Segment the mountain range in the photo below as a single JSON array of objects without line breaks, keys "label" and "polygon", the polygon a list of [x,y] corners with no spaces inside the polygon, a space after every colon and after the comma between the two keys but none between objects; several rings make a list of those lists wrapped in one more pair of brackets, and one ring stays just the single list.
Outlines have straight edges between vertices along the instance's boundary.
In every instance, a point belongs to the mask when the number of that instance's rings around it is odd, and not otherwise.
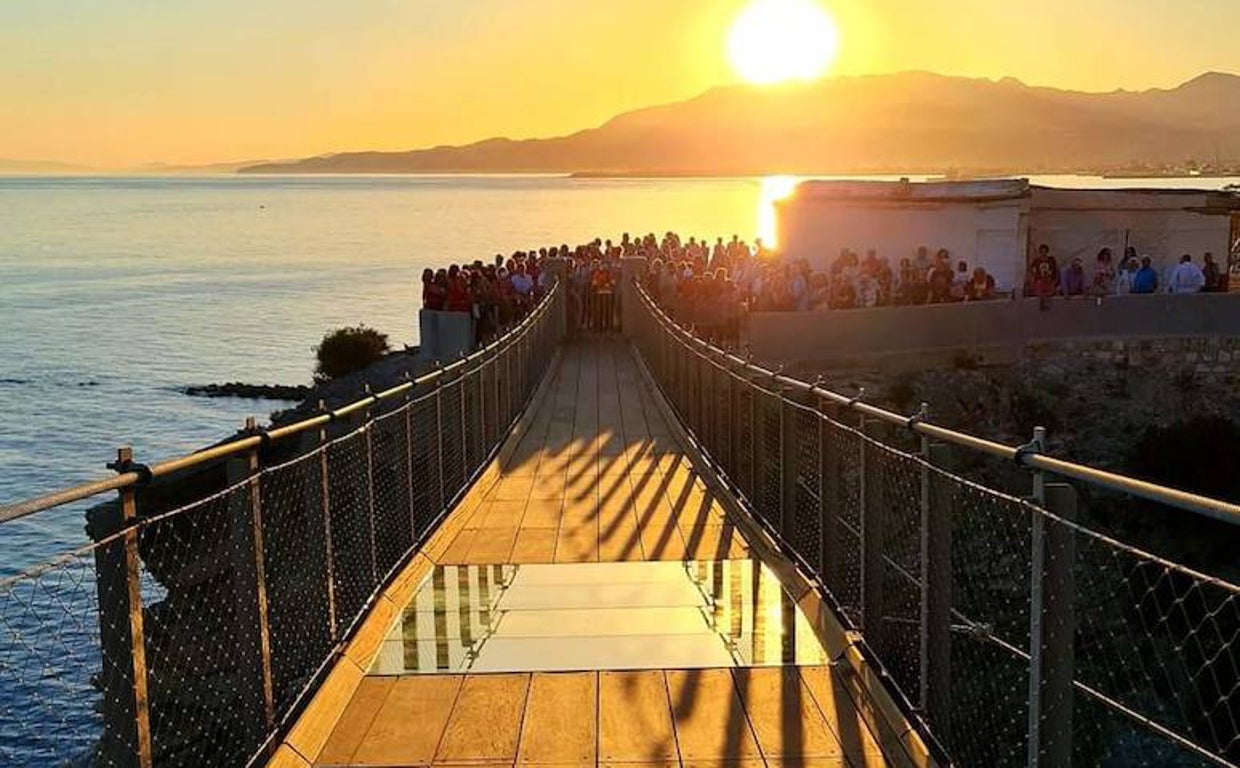
[{"label": "mountain range", "polygon": [[242,168],[241,173],[300,173],[547,172],[589,174],[775,174],[988,171],[1063,172],[1182,166],[1188,161],[1240,162],[1240,76],[1207,72],[1173,89],[1089,93],[1030,86],[1009,77],[998,81],[908,72],[899,74],[829,78],[811,83],[773,87],[731,86],[712,89],[692,99],[621,114],[598,127],[555,138],[522,140],[496,138],[461,146],[445,146],[402,152],[348,152]]}]

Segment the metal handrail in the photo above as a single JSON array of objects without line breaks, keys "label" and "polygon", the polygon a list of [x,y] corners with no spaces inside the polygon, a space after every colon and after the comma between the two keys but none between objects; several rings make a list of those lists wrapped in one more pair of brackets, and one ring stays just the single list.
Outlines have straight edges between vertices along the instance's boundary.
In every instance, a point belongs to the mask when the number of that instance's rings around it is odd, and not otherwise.
[{"label": "metal handrail", "polygon": [[764,378],[782,388],[820,399],[869,418],[905,428],[932,439],[1014,462],[1032,469],[1041,470],[1181,509],[1235,525],[1240,525],[1240,504],[1233,503],[1173,488],[1057,458],[1025,446],[1013,446],[960,432],[922,420],[918,417],[898,414],[814,384],[770,370],[713,345],[697,336],[666,314],[640,282],[634,281],[638,295],[665,329],[701,351],[703,355],[716,357],[749,375]]},{"label": "metal handrail", "polygon": [[499,353],[525,337],[536,320],[546,313],[560,287],[558,281],[527,317],[507,334],[450,364],[376,394],[371,394],[349,404],[294,423],[267,430],[260,434],[243,437],[203,450],[164,461],[139,471],[119,471],[116,475],[58,490],[18,502],[0,505],[0,525],[46,510],[138,484],[142,481],[164,476],[213,461],[241,454],[260,446],[265,442],[275,442],[322,426],[334,420],[348,416],[405,393],[417,387],[433,384],[443,377],[486,356]]}]

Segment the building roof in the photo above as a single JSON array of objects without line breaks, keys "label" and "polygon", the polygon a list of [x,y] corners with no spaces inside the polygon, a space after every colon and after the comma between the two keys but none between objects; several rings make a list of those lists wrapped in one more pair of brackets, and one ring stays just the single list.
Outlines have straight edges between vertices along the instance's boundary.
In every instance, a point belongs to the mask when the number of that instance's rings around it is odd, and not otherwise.
[{"label": "building roof", "polygon": [[1206,213],[1226,213],[1240,211],[1240,193],[1224,190],[1167,189],[1159,188],[1103,189],[1062,188],[1033,185],[1026,179],[996,179],[991,180],[913,182],[907,180],[893,181],[833,180],[807,181],[798,185],[795,194],[784,203],[829,201],[871,203],[952,203],[975,204],[1030,199],[1033,208],[1095,210],[1194,210]]}]

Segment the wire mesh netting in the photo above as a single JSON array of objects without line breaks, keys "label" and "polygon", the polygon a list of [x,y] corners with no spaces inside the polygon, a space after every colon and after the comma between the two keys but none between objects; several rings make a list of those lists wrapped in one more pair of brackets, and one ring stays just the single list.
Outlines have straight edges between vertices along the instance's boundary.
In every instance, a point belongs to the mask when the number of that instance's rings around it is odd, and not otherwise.
[{"label": "wire mesh netting", "polygon": [[[286,718],[314,686],[388,578],[411,557],[476,472],[493,456],[551,361],[557,340],[552,297],[535,316],[486,353],[466,361],[458,377],[440,387],[428,383],[376,416],[364,410],[278,447],[273,440],[195,469],[126,488],[120,501],[103,501],[88,509],[88,530],[93,543],[25,571],[9,569],[0,585],[0,765],[148,765],[237,766],[261,755]],[[0,547],[12,552],[5,537],[21,526],[0,526]],[[501,377],[478,372],[484,366],[522,374]],[[487,411],[483,380],[498,390]]]},{"label": "wire mesh netting", "polygon": [[951,731],[945,736],[955,755],[968,765],[1013,765],[1025,762],[1027,752],[1029,665],[1022,653],[1029,648],[1031,569],[1031,511],[1022,502],[968,483],[950,483],[951,547],[951,592],[952,624],[950,653],[951,685]]},{"label": "wire mesh netting", "polygon": [[1206,754],[1240,762],[1240,588],[1216,578],[1201,574],[1060,519],[1047,516],[1048,541],[1062,541],[1074,561],[1076,652],[1074,662],[1075,704],[1085,716],[1074,718],[1073,758],[1076,763],[1185,766],[1200,764]]},{"label": "wire mesh netting", "polygon": [[918,454],[914,432],[896,431],[883,443],[866,434],[864,421],[850,426],[839,413],[790,401],[737,370],[701,369],[731,384],[726,396],[701,399],[708,414],[685,410],[685,369],[707,352],[643,296],[636,345],[680,416],[749,510],[781,535],[785,548],[815,572],[821,588],[833,598],[845,626],[859,629],[910,709],[909,716],[929,724],[928,734],[959,766],[1028,766],[1032,751],[1043,766],[1229,766],[1240,761],[1240,587],[1101,534],[1058,514],[1076,508],[1076,490],[1058,485],[1054,501],[1033,503],[981,486],[943,468],[950,456],[925,442]]},{"label": "wire mesh netting", "polygon": [[[32,764],[55,765],[90,759],[102,728],[102,720],[95,706],[99,694],[92,684],[92,677],[103,679],[116,674],[109,664],[101,668],[100,637],[94,551],[86,548],[24,575],[0,589],[0,628],[4,640],[0,650],[0,719],[3,723],[3,735],[0,739],[0,765]],[[117,746],[133,747],[132,739]],[[112,739],[120,741],[124,734],[116,733]]]},{"label": "wire mesh netting", "polygon": [[876,443],[868,443],[867,448],[867,514],[881,513],[880,541],[876,543],[881,553],[881,575],[873,581],[880,594],[878,628],[865,627],[874,648],[902,690],[916,693],[920,688],[921,537],[921,497],[923,465],[914,458],[886,448]]},{"label": "wire mesh netting", "polygon": [[783,402],[778,394],[759,389],[755,401],[755,418],[757,461],[754,493],[752,498],[755,512],[773,531],[779,530],[781,525],[781,486],[783,473],[782,430],[782,412]]},{"label": "wire mesh netting", "polygon": [[796,450],[785,465],[786,470],[795,472],[794,498],[790,512],[791,519],[786,527],[786,534],[793,551],[799,553],[803,562],[817,572],[821,572],[822,532],[820,439],[819,420],[818,415],[808,408],[797,406],[790,410],[791,427],[794,431],[793,445]]}]

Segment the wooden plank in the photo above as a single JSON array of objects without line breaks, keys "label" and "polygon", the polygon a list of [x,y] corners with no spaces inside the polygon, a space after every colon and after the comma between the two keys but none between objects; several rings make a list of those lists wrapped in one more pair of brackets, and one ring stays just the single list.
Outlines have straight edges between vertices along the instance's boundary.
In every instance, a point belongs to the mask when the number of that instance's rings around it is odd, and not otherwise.
[{"label": "wooden plank", "polygon": [[429,764],[434,757],[462,683],[462,675],[418,675],[394,678],[395,682],[353,756],[351,763],[370,765],[410,765]]},{"label": "wooden plank", "polygon": [[837,757],[843,754],[840,744],[831,731],[810,692],[803,684],[796,667],[737,668],[733,671],[735,682],[763,755],[788,760],[796,758]]},{"label": "wooden plank", "polygon": [[478,564],[501,564],[509,562],[517,534],[517,528],[511,528],[479,529],[469,550],[468,562]]},{"label": "wooden plank", "polygon": [[687,554],[685,543],[679,531],[669,519],[661,523],[643,522],[639,525],[639,532],[642,542],[644,555],[648,560],[679,561],[686,559]]},{"label": "wooden plank", "polygon": [[599,759],[607,763],[676,761],[677,751],[664,675],[660,670],[627,672],[601,672],[599,678]]},{"label": "wooden plank", "polygon": [[599,544],[599,559],[604,562],[623,561],[641,561],[645,559],[640,535],[635,516],[630,510],[616,514],[607,515],[600,521]]},{"label": "wooden plank", "polygon": [[435,759],[439,763],[482,761],[515,761],[521,722],[530,678],[529,674],[468,675],[465,680],[452,711]]},{"label": "wooden plank", "polygon": [[683,531],[686,542],[686,548],[691,558],[699,560],[713,560],[746,559],[749,555],[749,550],[739,530],[729,525],[707,525]]},{"label": "wooden plank", "polygon": [[572,524],[565,520],[558,533],[555,562],[598,562],[598,532],[597,523]]},{"label": "wooden plank", "polygon": [[317,760],[364,678],[362,671],[351,661],[342,658],[334,667],[320,688],[316,691],[310,704],[300,716],[285,741],[300,754],[312,761]]},{"label": "wooden plank", "polygon": [[525,512],[525,503],[520,501],[489,501],[484,504],[474,519],[475,525],[471,527],[486,528],[515,528],[520,526]]},{"label": "wooden plank", "polygon": [[861,715],[855,708],[845,685],[828,666],[806,666],[797,668],[802,681],[813,697],[828,726],[833,732],[843,751],[848,758],[858,764],[882,754],[880,747]]},{"label": "wooden plank", "polygon": [[695,670],[668,670],[666,674],[679,750],[684,760],[726,760],[760,758],[761,754],[735,687],[731,672],[727,669],[699,669]]},{"label": "wooden plank", "polygon": [[518,532],[516,541],[509,562],[516,564],[544,564],[554,562],[558,533],[555,528],[523,528]]},{"label": "wooden plank", "polygon": [[453,565],[468,563],[468,553],[477,534],[477,529],[466,529],[460,531],[448,546],[438,560],[440,565]]},{"label": "wooden plank", "polygon": [[593,765],[596,761],[597,672],[575,673],[535,673],[532,678],[522,727],[518,763],[525,764]]},{"label": "wooden plank", "polygon": [[523,502],[527,500],[534,484],[534,477],[526,476],[506,476],[493,488],[488,496],[488,501],[518,501]]},{"label": "wooden plank", "polygon": [[344,764],[349,762],[362,742],[373,721],[393,687],[395,679],[388,677],[365,677],[361,681],[348,705],[341,716],[318,757],[316,762],[328,764]]},{"label": "wooden plank", "polygon": [[563,504],[559,501],[537,500],[530,500],[521,524],[521,529],[541,528],[558,529],[561,525]]}]

